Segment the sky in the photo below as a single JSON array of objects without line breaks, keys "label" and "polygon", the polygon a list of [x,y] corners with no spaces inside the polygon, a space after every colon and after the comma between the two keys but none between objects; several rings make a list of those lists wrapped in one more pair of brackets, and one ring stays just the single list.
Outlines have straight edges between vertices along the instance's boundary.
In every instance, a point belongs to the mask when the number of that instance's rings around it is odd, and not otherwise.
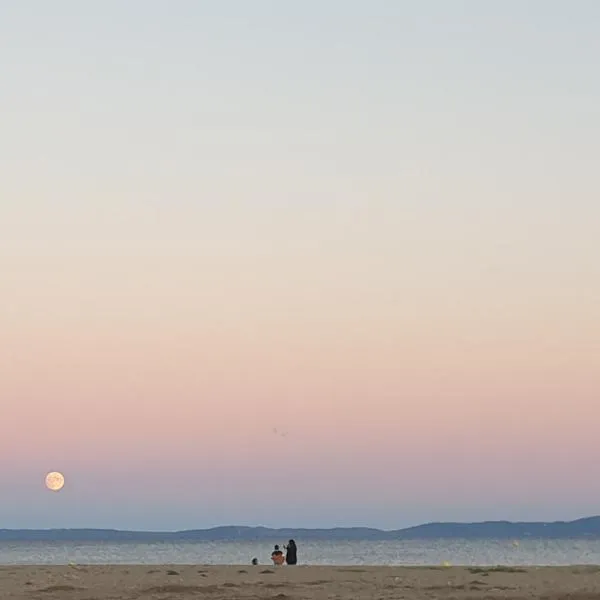
[{"label": "sky", "polygon": [[[303,527],[370,526],[391,529],[437,520],[567,520],[600,513],[598,422],[600,418],[600,186],[597,169],[600,156],[600,2],[592,1],[306,0],[300,3],[272,1],[31,0],[0,5],[0,416],[0,528],[80,527],[172,530],[229,524]],[[43,488],[46,472],[64,472],[67,485],[57,494]]]}]

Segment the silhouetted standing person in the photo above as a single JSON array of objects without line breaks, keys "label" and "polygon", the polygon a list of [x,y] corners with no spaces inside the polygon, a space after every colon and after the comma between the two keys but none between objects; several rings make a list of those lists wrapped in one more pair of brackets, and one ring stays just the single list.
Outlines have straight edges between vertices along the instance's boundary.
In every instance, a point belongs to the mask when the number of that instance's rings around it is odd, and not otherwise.
[{"label": "silhouetted standing person", "polygon": [[286,563],[289,565],[297,565],[297,549],[295,541],[292,539],[290,539],[287,546],[285,546],[286,552]]}]

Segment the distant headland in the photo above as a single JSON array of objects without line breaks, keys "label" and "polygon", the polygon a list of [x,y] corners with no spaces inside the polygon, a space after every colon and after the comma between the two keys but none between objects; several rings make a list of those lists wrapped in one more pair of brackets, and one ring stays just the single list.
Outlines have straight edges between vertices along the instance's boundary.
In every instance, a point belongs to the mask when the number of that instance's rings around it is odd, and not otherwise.
[{"label": "distant headland", "polygon": [[32,541],[123,542],[180,542],[225,541],[283,540],[292,538],[306,540],[384,541],[430,539],[600,539],[600,516],[593,516],[572,521],[530,522],[491,521],[467,523],[445,522],[429,523],[397,530],[383,530],[363,527],[319,529],[297,528],[276,528],[240,526],[223,526],[205,529],[170,532],[131,531],[107,529],[50,529],[42,530],[20,529],[0,529],[0,541]]}]

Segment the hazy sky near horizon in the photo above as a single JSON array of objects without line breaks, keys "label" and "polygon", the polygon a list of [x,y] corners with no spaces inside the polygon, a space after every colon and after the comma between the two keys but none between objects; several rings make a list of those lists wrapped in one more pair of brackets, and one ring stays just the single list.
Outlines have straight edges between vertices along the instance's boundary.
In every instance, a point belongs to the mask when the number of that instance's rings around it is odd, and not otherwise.
[{"label": "hazy sky near horizon", "polygon": [[[364,525],[391,528],[432,520],[567,519],[600,512],[598,424],[600,420],[600,109],[600,2],[590,1],[312,1],[44,1],[28,0],[0,5],[0,418],[0,527],[98,527],[180,529],[227,523],[302,526]],[[50,469],[64,472],[68,483],[58,495],[43,489],[43,477]]]}]

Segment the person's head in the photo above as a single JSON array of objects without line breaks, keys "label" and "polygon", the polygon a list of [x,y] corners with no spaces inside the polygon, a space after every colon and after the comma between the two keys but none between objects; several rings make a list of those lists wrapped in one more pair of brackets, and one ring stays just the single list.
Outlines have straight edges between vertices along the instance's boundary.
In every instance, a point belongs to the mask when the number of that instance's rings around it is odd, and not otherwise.
[{"label": "person's head", "polygon": [[295,546],[295,541],[292,539],[290,539],[288,543],[289,546]]},{"label": "person's head", "polygon": [[277,551],[279,550],[279,545],[276,544],[274,547],[274,550]]},{"label": "person's head", "polygon": [[257,558],[253,558],[251,562],[252,562],[252,565],[258,565],[258,560]]}]

